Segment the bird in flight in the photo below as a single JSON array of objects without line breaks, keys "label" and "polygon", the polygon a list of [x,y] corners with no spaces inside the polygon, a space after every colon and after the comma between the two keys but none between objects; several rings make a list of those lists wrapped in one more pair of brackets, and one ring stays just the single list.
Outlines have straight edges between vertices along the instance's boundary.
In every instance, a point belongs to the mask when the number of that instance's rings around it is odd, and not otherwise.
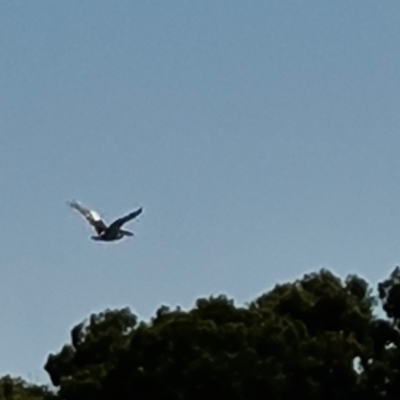
[{"label": "bird in flight", "polygon": [[105,223],[97,212],[89,209],[83,206],[76,201],[73,201],[68,203],[72,208],[78,211],[95,230],[98,236],[91,236],[91,239],[98,241],[114,241],[122,239],[125,236],[134,236],[133,232],[127,230],[121,229],[124,224],[129,221],[135,218],[142,213],[143,210],[142,207],[137,210],[130,213],[122,217],[117,219],[108,226]]}]

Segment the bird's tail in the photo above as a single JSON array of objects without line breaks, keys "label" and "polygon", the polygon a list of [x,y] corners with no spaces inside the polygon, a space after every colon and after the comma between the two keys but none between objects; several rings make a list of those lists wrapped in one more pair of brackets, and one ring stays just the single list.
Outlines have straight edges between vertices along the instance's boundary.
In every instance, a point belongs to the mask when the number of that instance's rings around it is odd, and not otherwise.
[{"label": "bird's tail", "polygon": [[127,236],[134,236],[134,233],[130,231],[124,230],[120,230],[120,232]]}]

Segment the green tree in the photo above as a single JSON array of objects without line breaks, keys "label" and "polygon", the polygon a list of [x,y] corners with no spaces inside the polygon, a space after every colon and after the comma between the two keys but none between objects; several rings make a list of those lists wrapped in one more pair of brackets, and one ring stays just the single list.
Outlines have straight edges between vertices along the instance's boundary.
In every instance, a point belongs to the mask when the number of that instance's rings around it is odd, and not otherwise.
[{"label": "green tree", "polygon": [[[372,322],[370,332],[370,337],[373,344],[373,351],[362,359],[362,366],[363,370],[362,379],[366,394],[366,398],[376,399],[398,399],[400,394],[400,337],[399,333],[400,323],[400,268],[396,267],[388,279],[378,284],[378,296],[387,319],[377,318]],[[371,397],[373,393],[377,397]]]},{"label": "green tree", "polygon": [[82,323],[74,327],[71,332],[71,345],[65,345],[58,355],[50,355],[44,369],[49,373],[53,384],[60,387],[60,394],[61,398],[78,400],[83,399],[87,400],[101,398],[102,389],[102,383],[114,367],[120,351],[128,345],[131,332],[136,324],[136,317],[127,308],[116,311],[108,310],[97,315],[93,314],[87,323]]},{"label": "green tree", "polygon": [[41,386],[28,383],[22,379],[17,377],[13,377],[6,375],[0,379],[0,400],[57,400],[58,396],[50,390],[47,386],[41,385]]},{"label": "green tree", "polygon": [[[396,391],[400,381],[396,373],[388,369],[398,365],[396,320],[393,315],[387,321],[374,316],[376,301],[367,283],[357,276],[350,276],[343,281],[328,271],[322,270],[289,284],[279,285],[244,307],[236,306],[232,300],[222,296],[198,300],[191,311],[161,307],[151,321],[138,323],[136,317],[127,309],[110,311],[92,316],[89,321],[78,325],[71,331],[71,344],[67,345],[57,354],[50,355],[45,367],[55,385],[59,387],[60,397],[66,400],[151,399],[202,399],[212,396],[227,396],[232,399],[352,399],[356,396],[373,399],[383,398]],[[385,284],[385,295],[380,297],[384,307],[398,282],[392,277],[391,283]],[[391,383],[387,383],[387,375],[393,379]]]}]

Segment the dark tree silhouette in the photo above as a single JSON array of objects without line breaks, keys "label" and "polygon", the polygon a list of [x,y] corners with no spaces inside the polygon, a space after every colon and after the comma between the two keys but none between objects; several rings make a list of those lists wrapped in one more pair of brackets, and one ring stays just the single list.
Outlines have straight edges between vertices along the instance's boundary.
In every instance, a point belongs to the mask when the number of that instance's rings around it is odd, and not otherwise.
[{"label": "dark tree silhouette", "polygon": [[22,379],[17,377],[12,377],[9,375],[0,378],[0,400],[57,400],[58,396],[47,387],[43,385],[41,386],[28,383]]},{"label": "dark tree silhouette", "polygon": [[161,306],[149,322],[139,322],[129,309],[109,310],[91,316],[71,329],[71,340],[58,353],[49,355],[45,367],[56,390],[28,383],[21,379],[8,376],[0,377],[0,400],[179,400],[194,400],[225,397],[235,400],[288,399],[335,400],[362,398],[366,400],[399,400],[400,389],[400,268],[396,268],[388,278],[379,284],[376,297],[365,280],[352,274],[343,280],[326,270],[308,274],[292,283],[280,284],[244,306],[237,306],[232,299],[222,296],[198,299],[193,308],[187,311]]},{"label": "dark tree silhouette", "polygon": [[226,396],[232,399],[352,399],[358,396],[368,399],[389,399],[399,395],[400,386],[398,345],[400,310],[397,294],[400,286],[400,273],[397,269],[388,280],[379,285],[379,298],[389,319],[375,317],[377,301],[367,283],[353,274],[343,281],[328,271],[322,270],[294,282],[277,286],[245,306],[240,307],[224,296],[199,299],[191,311],[161,307],[151,321],[138,323],[136,318],[128,309],[109,311],[91,316],[89,321],[78,325],[71,331],[71,344],[67,345],[57,354],[50,355],[45,367],[63,400],[111,399],[200,399]]}]

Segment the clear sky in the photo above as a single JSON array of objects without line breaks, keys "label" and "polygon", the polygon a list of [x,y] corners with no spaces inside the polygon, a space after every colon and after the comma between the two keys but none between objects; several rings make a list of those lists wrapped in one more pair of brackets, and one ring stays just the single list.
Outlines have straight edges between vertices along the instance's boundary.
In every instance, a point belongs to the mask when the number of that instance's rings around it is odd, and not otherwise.
[{"label": "clear sky", "polygon": [[[198,297],[224,293],[244,304],[279,282],[290,281],[325,266],[342,277],[355,272],[373,284],[387,276],[400,260],[400,48],[399,1],[233,1],[81,1],[1,1],[0,6],[0,203],[1,207],[0,374],[11,373],[42,382],[49,381],[42,367],[49,353],[57,351],[69,340],[70,329],[93,312],[126,306],[146,321],[160,305],[192,307]],[[127,226],[136,236],[114,244],[101,244],[90,240],[91,228],[65,204],[73,198],[100,211],[107,222],[142,205],[145,212]]]}]

